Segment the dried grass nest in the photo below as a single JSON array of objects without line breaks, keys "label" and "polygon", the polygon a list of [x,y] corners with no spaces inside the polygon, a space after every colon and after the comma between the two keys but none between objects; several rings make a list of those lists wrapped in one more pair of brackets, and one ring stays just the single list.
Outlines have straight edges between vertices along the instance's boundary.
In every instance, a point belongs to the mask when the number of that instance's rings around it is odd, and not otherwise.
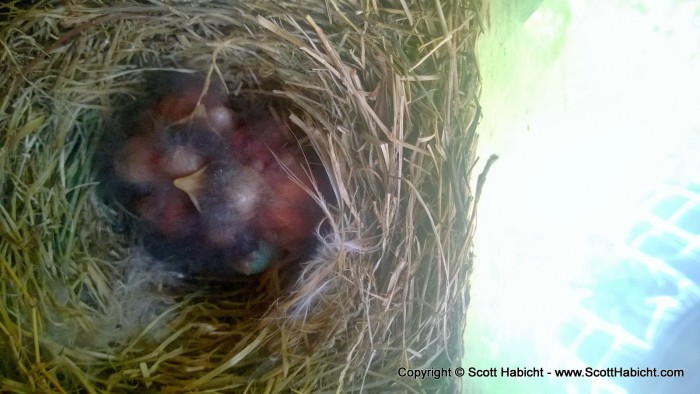
[{"label": "dried grass nest", "polygon": [[[449,392],[460,389],[459,377],[419,380],[398,375],[398,368],[455,368],[461,364],[477,194],[467,183],[475,160],[479,83],[474,46],[487,14],[487,0],[443,1],[221,1],[95,1],[45,1],[27,8],[5,4],[0,22],[0,341],[0,390],[14,392]],[[219,286],[188,281],[147,256],[117,225],[119,213],[98,196],[94,156],[117,102],[141,95],[144,73],[155,68],[199,71],[225,81],[232,94],[272,96],[289,102],[293,110],[283,116],[303,130],[328,171],[339,203],[327,207],[330,233],[323,235],[317,253],[296,274],[235,279],[234,285]]]}]

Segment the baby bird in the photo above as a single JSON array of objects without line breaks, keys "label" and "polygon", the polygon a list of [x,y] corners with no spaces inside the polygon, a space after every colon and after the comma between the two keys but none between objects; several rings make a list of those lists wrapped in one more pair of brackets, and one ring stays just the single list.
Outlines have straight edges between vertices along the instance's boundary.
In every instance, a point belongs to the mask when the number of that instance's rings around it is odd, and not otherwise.
[{"label": "baby bird", "polygon": [[[311,173],[300,161],[304,156],[283,144],[274,144],[276,129],[256,130],[257,124],[253,123],[245,126],[259,133],[250,135],[240,147],[233,145],[231,152],[242,152],[233,156],[244,164],[236,171],[231,170],[226,162],[216,162],[189,176],[176,180],[175,185],[187,193],[195,206],[199,207],[207,237],[221,246],[226,244],[226,229],[239,225],[234,219],[247,221],[257,237],[296,258],[312,238],[315,228],[322,218],[322,211],[312,196],[314,185]],[[250,130],[238,130],[236,134],[245,133]],[[269,137],[272,144],[265,144]]]},{"label": "baby bird", "polygon": [[[322,218],[322,211],[312,195],[315,183],[324,191],[331,190],[325,173],[316,167],[312,173],[306,163],[306,155],[283,122],[259,111],[245,113],[234,110],[222,84],[213,82],[207,87],[202,77],[185,74],[168,73],[157,76],[153,81],[156,87],[153,95],[131,121],[125,124],[127,137],[113,157],[113,174],[128,192],[122,200],[125,206],[142,219],[154,233],[153,241],[163,243],[151,249],[165,251],[174,246],[172,253],[195,264],[215,261],[240,273],[253,274],[264,270],[281,257],[291,260],[300,258],[312,241],[314,231]],[[185,254],[179,245],[187,245]]]}]

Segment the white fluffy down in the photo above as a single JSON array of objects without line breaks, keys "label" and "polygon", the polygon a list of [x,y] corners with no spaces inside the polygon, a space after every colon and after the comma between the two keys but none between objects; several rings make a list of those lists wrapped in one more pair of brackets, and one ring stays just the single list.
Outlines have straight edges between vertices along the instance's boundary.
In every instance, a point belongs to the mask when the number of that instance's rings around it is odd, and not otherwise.
[{"label": "white fluffy down", "polygon": [[95,313],[70,316],[70,311],[71,297],[64,284],[57,282],[51,289],[56,300],[65,307],[66,314],[58,312],[49,320],[47,330],[47,339],[59,344],[103,348],[127,345],[131,341],[148,341],[161,342],[168,334],[168,324],[176,314],[175,301],[163,288],[181,285],[183,274],[169,269],[162,263],[148,256],[145,251],[136,248],[127,259],[117,263],[123,273],[113,285],[113,291],[108,298],[96,299],[93,293],[86,288],[77,302],[91,305]]}]

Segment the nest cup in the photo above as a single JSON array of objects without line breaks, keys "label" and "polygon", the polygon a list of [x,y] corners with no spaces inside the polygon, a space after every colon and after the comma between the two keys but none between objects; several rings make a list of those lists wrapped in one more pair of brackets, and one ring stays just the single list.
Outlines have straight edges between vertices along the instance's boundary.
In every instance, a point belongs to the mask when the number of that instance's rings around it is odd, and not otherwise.
[{"label": "nest cup", "polygon": [[[287,2],[203,2],[45,2],[26,8],[4,5],[0,26],[0,85],[3,92],[0,110],[0,389],[15,392],[316,392],[457,391],[461,380],[454,371],[461,364],[476,201],[468,181],[475,159],[479,82],[474,45],[487,15],[487,1]],[[100,147],[114,114],[122,104],[143,95],[145,73],[161,69],[200,73],[225,82],[232,96],[268,97],[285,104],[279,116],[302,131],[304,144],[313,146],[330,178],[337,202],[319,201],[327,212],[317,250],[295,270],[233,279],[223,286],[190,281],[144,253],[129,232],[119,228],[121,213],[98,194]],[[399,372],[399,368],[451,368],[451,375],[420,380]]]}]

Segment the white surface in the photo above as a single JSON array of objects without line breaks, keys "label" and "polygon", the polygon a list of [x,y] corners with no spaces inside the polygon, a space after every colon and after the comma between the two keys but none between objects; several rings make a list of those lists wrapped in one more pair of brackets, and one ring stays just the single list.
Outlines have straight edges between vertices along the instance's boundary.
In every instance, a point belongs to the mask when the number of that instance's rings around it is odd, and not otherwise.
[{"label": "white surface", "polygon": [[[605,260],[615,239],[623,234],[632,208],[645,189],[663,179],[687,180],[700,177],[700,19],[700,5],[691,1],[626,1],[628,7],[605,1],[569,1],[570,21],[560,12],[566,1],[547,0],[526,24],[509,19],[506,0],[494,0],[493,29],[481,40],[481,66],[484,79],[482,99],[484,118],[479,130],[481,158],[497,153],[500,157],[490,171],[481,200],[476,241],[476,263],[466,335],[466,366],[495,367],[515,366],[561,368],[566,366],[550,351],[557,322],[577,299],[568,282],[593,273],[592,260]],[[490,392],[493,382],[476,378],[467,380],[468,389]]]}]

